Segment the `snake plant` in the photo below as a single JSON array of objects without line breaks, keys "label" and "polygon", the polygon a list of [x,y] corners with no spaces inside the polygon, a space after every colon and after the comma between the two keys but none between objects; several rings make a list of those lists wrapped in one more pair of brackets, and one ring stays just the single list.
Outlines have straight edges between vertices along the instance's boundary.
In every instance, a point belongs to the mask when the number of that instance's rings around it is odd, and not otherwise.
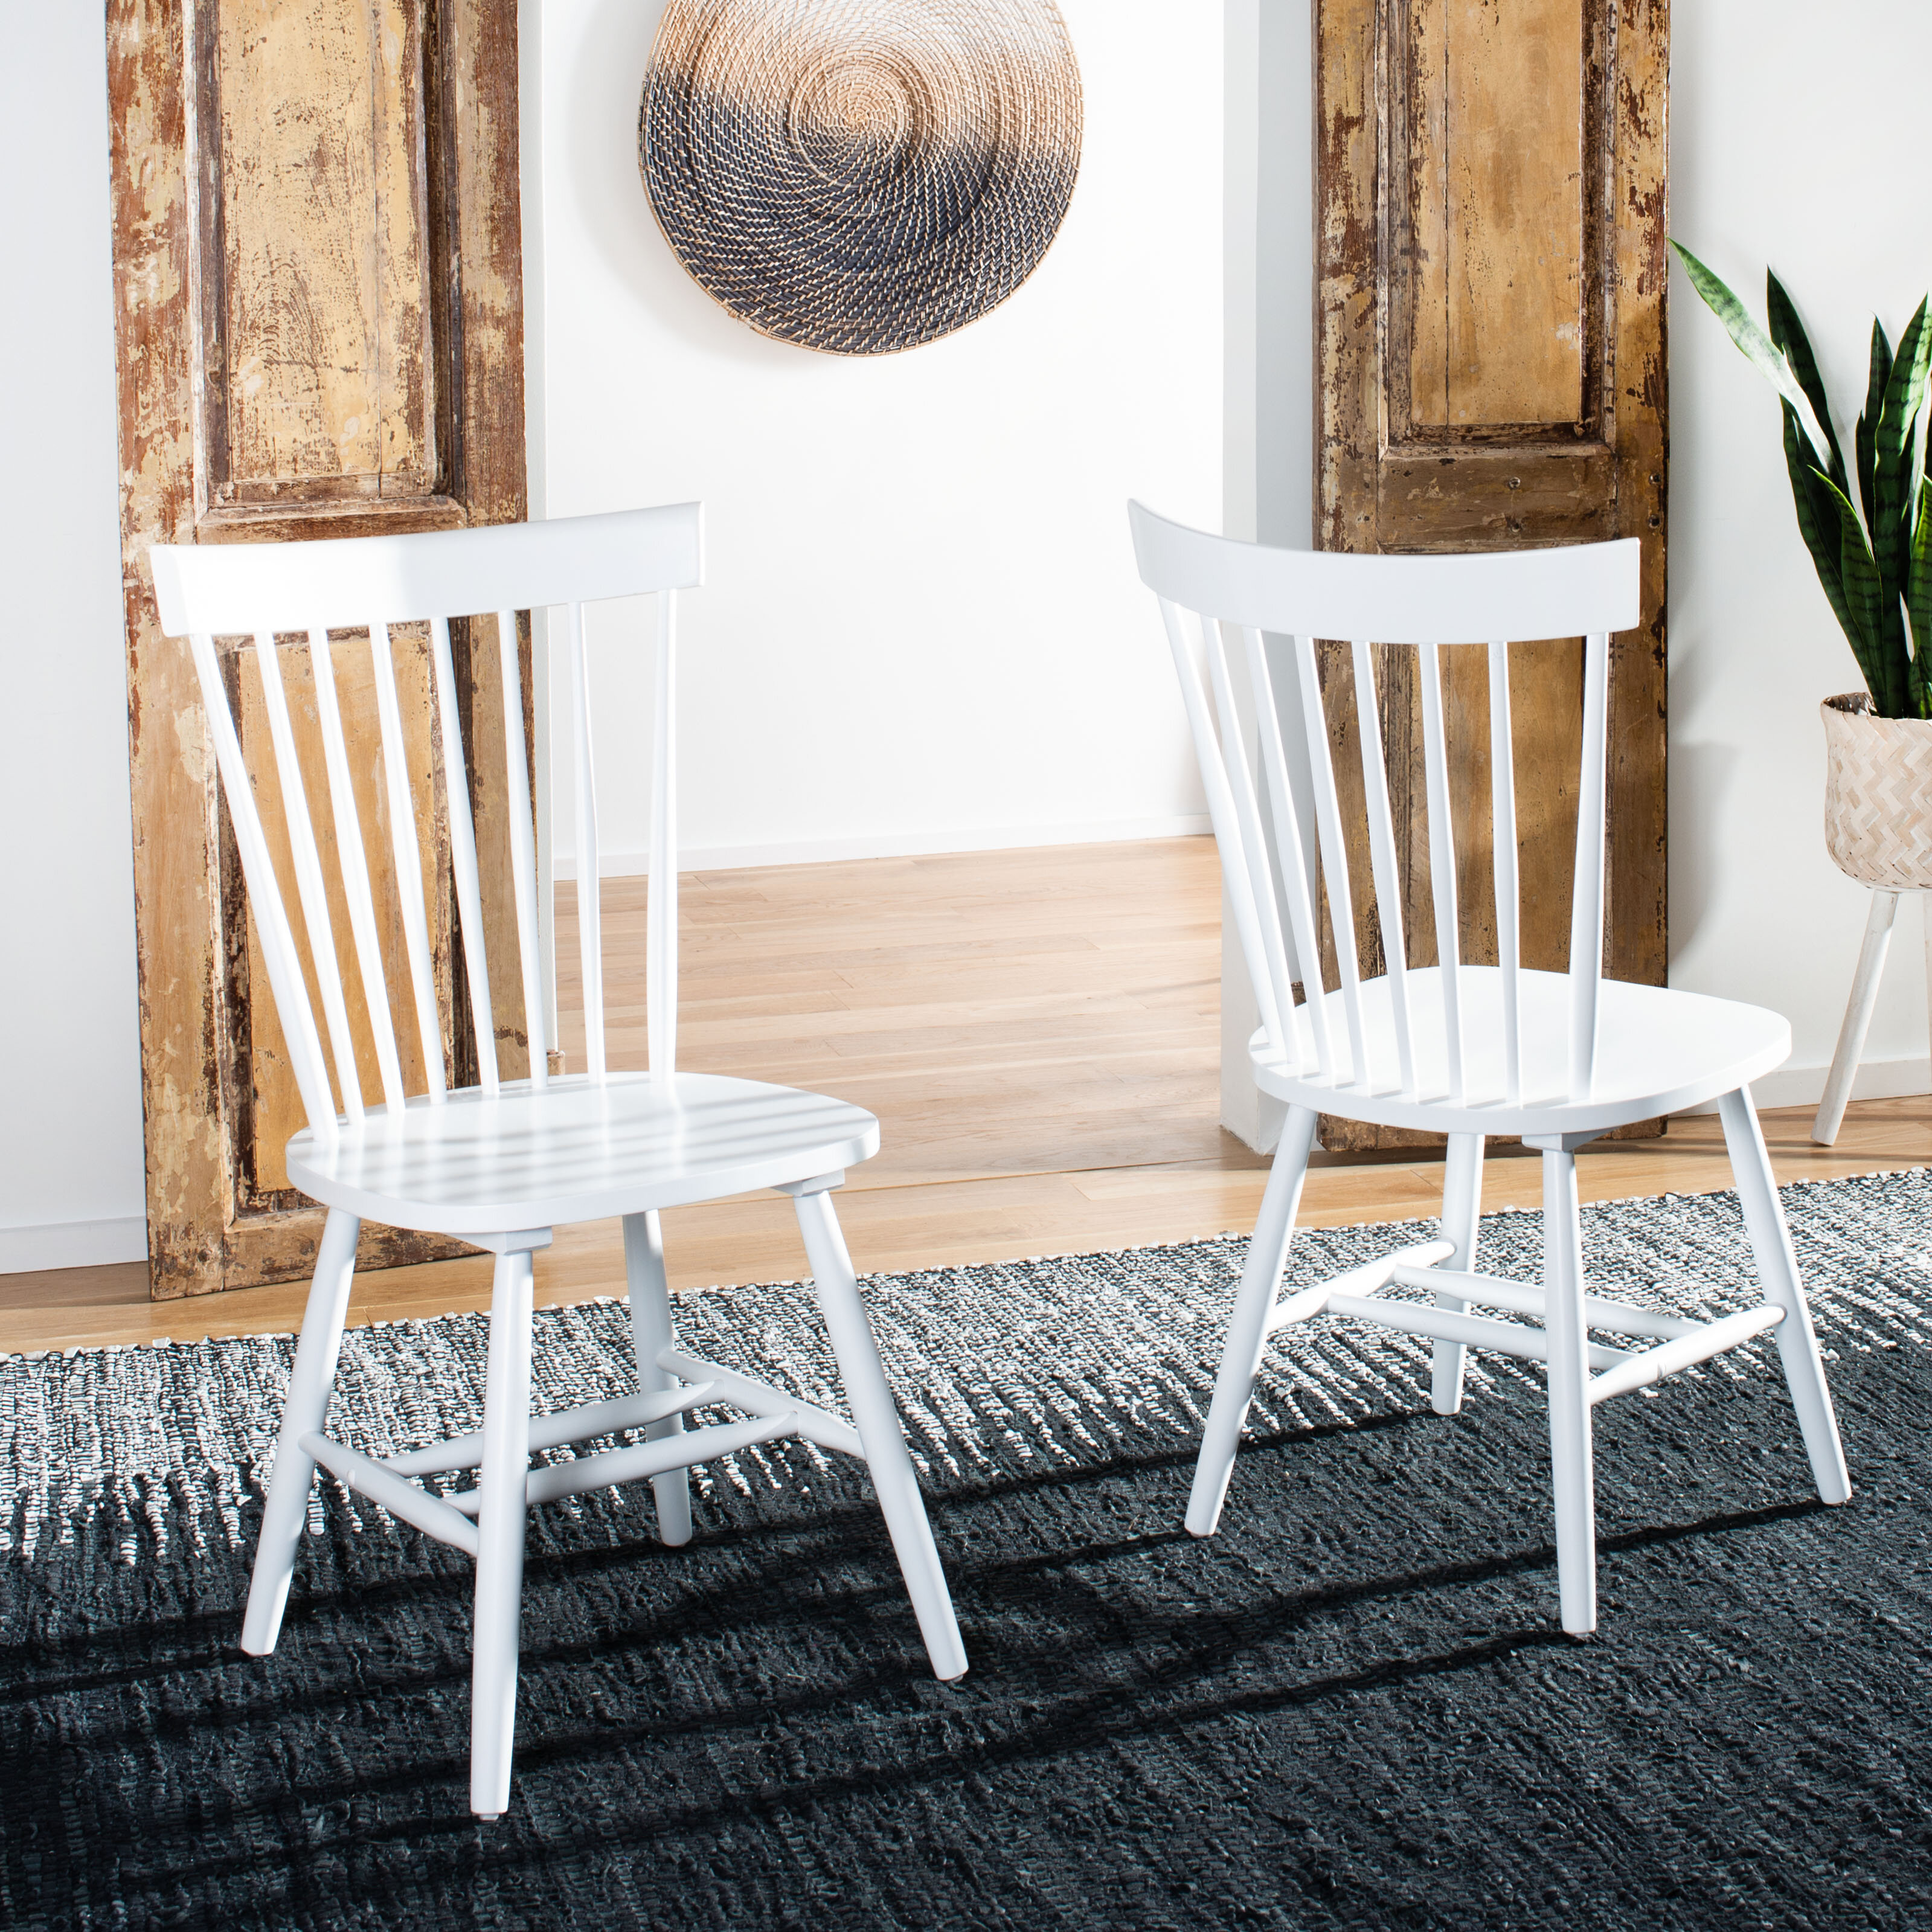
[{"label": "snake plant", "polygon": [[1720,320],[1739,350],[1778,391],[1784,412],[1784,446],[1798,523],[1826,595],[1858,663],[1878,714],[1889,718],[1932,718],[1932,478],[1926,478],[1918,432],[1932,358],[1932,321],[1922,301],[1894,352],[1880,321],[1873,322],[1867,400],[1855,430],[1857,505],[1815,357],[1795,307],[1774,274],[1767,272],[1768,333],[1750,316],[1738,297],[1707,266],[1672,241],[1693,286]]}]

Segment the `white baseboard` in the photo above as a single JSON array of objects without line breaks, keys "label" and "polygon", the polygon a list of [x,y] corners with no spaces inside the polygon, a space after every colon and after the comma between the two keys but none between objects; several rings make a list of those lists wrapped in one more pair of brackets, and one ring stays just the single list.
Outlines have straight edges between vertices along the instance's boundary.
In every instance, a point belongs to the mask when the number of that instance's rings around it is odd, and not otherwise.
[{"label": "white baseboard", "polygon": [[0,1274],[141,1262],[147,1258],[147,1232],[145,1216],[136,1216],[41,1225],[0,1227]]},{"label": "white baseboard", "polygon": [[[1154,839],[1208,834],[1212,828],[1205,814],[1033,827],[1005,827],[905,836],[788,842],[728,847],[682,848],[679,854],[680,870],[685,872],[719,871],[763,867]],[[647,851],[605,851],[599,853],[599,877],[640,877],[650,869]],[[574,860],[559,856],[554,873],[560,881],[575,879]]]},{"label": "white baseboard", "polygon": [[[1923,1055],[1892,1060],[1868,1061],[1859,1067],[1852,1088],[1853,1100],[1892,1097],[1932,1093],[1932,1058]],[[1810,1066],[1786,1066],[1752,1084],[1753,1100],[1759,1108],[1802,1106],[1814,1106],[1822,1099],[1829,1068],[1827,1064]],[[1714,1113],[1714,1103],[1708,1106],[1684,1111],[1691,1113]]]}]

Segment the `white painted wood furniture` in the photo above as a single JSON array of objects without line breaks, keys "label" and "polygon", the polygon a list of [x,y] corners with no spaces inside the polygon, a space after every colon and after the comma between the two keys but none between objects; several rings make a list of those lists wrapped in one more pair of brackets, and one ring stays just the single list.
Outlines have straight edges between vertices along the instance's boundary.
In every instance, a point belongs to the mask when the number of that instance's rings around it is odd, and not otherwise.
[{"label": "white painted wood furniture", "polygon": [[[1837,1504],[1850,1491],[1828,1388],[1748,1084],[1787,1057],[1790,1028],[1779,1015],[1742,1004],[1601,977],[1608,635],[1638,621],[1636,542],[1497,554],[1416,558],[1286,552],[1193,532],[1133,504],[1130,512],[1141,576],[1160,601],[1223,863],[1224,881],[1262,1015],[1250,1049],[1258,1084],[1287,1104],[1286,1119],[1239,1288],[1186,1518],[1196,1536],[1215,1531],[1268,1336],[1325,1310],[1433,1339],[1432,1406],[1445,1415],[1460,1408],[1466,1347],[1546,1363],[1562,1626],[1580,1635],[1596,1625],[1591,1412],[1595,1405],[1773,1332],[1820,1496]],[[1612,1127],[1716,1100],[1765,1300],[1708,1323],[1679,1318],[1589,1294],[1582,1270],[1574,1151]],[[1508,641],[1583,636],[1585,708],[1568,972],[1530,971],[1520,967]],[[1442,1236],[1281,1300],[1276,1299],[1318,1113],[1448,1135]],[[1438,646],[1464,640],[1487,646],[1499,965],[1461,962]],[[1407,964],[1390,807],[1376,703],[1376,645],[1418,651],[1430,878],[1440,963],[1420,970]],[[1387,974],[1363,979],[1316,639],[1352,644],[1371,868]],[[1484,1138],[1510,1134],[1541,1150],[1545,1253],[1540,1283],[1504,1280],[1479,1271],[1477,1245]],[[1306,828],[1297,812],[1274,680],[1281,674],[1298,681],[1317,822]],[[1282,917],[1300,961],[1318,959],[1315,893],[1325,889],[1340,983],[1325,992],[1312,972],[1295,1005]],[[1238,684],[1252,707],[1253,758],[1241,724]],[[1631,1348],[1593,1342],[1591,1330],[1640,1341]],[[1386,1288],[1430,1293],[1432,1301],[1378,1298]]]},{"label": "white painted wood furniture", "polygon": [[[690,1538],[687,1467],[779,1436],[798,1436],[867,1462],[935,1673],[956,1678],[967,1661],[914,1472],[831,1200],[847,1167],[877,1151],[878,1122],[860,1108],[796,1089],[676,1071],[674,593],[701,580],[701,506],[687,506],[456,532],[276,544],[156,548],[150,552],[164,630],[190,639],[265,960],[308,1121],[286,1148],[290,1182],[329,1209],[280,1436],[242,1640],[260,1655],[275,1646],[316,1466],[476,1562],[471,1802],[485,1818],[505,1810],[511,1784],[524,1526],[532,1503],[649,1478],[664,1542]],[[362,1220],[463,1238],[496,1254],[482,1431],[378,1462],[324,1432]],[[766,1187],[791,1195],[855,1424],[682,1350],[667,1293],[659,1210]],[[658,598],[648,940],[648,1072],[617,1072],[607,1065],[585,604],[648,592]],[[532,1076],[499,1078],[474,833],[465,784],[414,796],[402,752],[391,626],[427,623],[446,776],[466,772],[448,620],[495,616],[510,781],[517,932]],[[566,608],[587,1068],[566,1078],[548,1073],[516,613]],[[529,1412],[533,1254],[560,1224],[622,1216],[639,1394],[533,1420]],[[416,823],[440,807],[446,814],[480,1084],[447,1086]],[[260,676],[278,785],[292,850],[293,908],[273,862],[241,746],[217,638],[241,638]],[[359,822],[340,715],[335,662],[370,653],[381,729],[387,841]],[[277,640],[290,632],[311,652],[327,785],[306,795]],[[370,876],[386,867],[402,914],[406,959],[383,956]],[[359,984],[382,1090],[363,1093],[350,1015],[350,984]],[[643,1442],[532,1468],[532,1451],[641,1429]],[[418,1028],[428,1090],[404,1093],[397,1029]],[[728,1405],[749,1418],[686,1430],[685,1414],[700,1405]],[[477,1485],[446,1497],[419,1479],[475,1468]],[[326,879],[318,824],[333,830],[337,878]],[[331,886],[347,909],[347,943],[332,925]],[[392,1014],[389,986],[409,988],[412,1010]],[[305,960],[320,998],[321,1030],[304,980]]]},{"label": "white painted wood furniture", "polygon": [[[1878,994],[1901,892],[1878,886],[1873,890],[1858,962],[1825,1090],[1815,1117],[1812,1136],[1814,1143],[1828,1146],[1835,1143],[1853,1088]],[[1921,901],[1929,1024],[1932,1024],[1932,892],[1913,894]]]}]

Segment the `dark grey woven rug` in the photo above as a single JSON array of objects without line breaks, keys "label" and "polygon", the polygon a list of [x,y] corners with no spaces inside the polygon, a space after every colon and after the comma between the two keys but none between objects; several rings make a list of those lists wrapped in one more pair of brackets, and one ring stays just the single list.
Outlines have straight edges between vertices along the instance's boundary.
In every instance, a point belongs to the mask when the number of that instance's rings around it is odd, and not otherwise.
[{"label": "dark grey woven rug", "polygon": [[[647,1489],[574,1498],[533,1518],[513,1808],[489,1828],[466,1811],[469,1564],[325,1481],[277,1656],[255,1662],[233,1644],[290,1343],[262,1340],[0,1361],[0,1923],[78,1927],[1897,1927],[1932,1923],[1932,1176],[1916,1173],[1788,1190],[1858,1493],[1842,1510],[1818,1507],[1772,1351],[1756,1348],[1598,1412],[1602,1634],[1584,1645],[1556,1635],[1540,1378],[1479,1358],[1462,1418],[1431,1416],[1422,1346],[1316,1324],[1272,1358],[1220,1537],[1196,1544],[1178,1526],[1240,1240],[873,1280],[867,1291],[932,1501],[974,1667],[958,1688],[933,1682],[863,1480],[806,1448],[771,1448],[700,1472],[700,1535],[682,1552],[654,1542]],[[476,1420],[484,1324],[460,1317],[351,1334],[338,1426],[374,1450]],[[1750,1296],[1734,1202],[1714,1196],[1586,1210],[1586,1250],[1596,1280],[1696,1312]],[[780,1286],[690,1300],[682,1318],[695,1345],[837,1403],[808,1290]],[[539,1316],[540,1401],[628,1387],[625,1312],[602,1304]],[[1415,1234],[1377,1228],[1303,1238],[1292,1271],[1309,1280]],[[1504,1214],[1484,1224],[1490,1265],[1534,1269],[1537,1218]]]}]

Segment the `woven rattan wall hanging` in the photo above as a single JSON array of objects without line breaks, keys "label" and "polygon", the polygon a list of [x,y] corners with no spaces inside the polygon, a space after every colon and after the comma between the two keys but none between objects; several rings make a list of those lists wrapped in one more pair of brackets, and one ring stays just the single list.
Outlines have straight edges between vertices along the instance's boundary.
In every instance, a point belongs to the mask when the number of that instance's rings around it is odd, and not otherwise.
[{"label": "woven rattan wall hanging", "polygon": [[1078,72],[1066,26],[1052,0],[667,0],[644,87],[640,122],[640,164],[656,218],[687,272],[724,308],[766,335],[830,353],[866,356],[909,349],[958,329],[1005,300],[1037,266],[1070,200],[1081,152],[1082,100]]}]

